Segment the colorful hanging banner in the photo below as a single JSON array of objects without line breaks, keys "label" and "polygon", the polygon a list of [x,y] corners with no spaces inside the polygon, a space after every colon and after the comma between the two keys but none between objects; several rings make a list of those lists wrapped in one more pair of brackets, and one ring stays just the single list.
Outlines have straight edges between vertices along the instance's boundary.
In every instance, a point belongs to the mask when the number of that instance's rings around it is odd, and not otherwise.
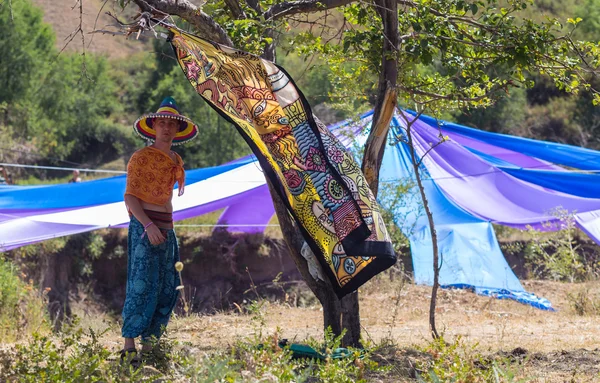
[{"label": "colorful hanging banner", "polygon": [[309,104],[284,69],[257,56],[208,41],[171,27],[169,39],[175,51],[177,59],[186,77],[197,92],[217,111],[235,126],[254,152],[267,176],[299,226],[305,240],[319,261],[340,298],[356,289],[378,273],[388,268],[396,262],[396,257],[377,203],[358,165],[344,147],[312,113]]}]

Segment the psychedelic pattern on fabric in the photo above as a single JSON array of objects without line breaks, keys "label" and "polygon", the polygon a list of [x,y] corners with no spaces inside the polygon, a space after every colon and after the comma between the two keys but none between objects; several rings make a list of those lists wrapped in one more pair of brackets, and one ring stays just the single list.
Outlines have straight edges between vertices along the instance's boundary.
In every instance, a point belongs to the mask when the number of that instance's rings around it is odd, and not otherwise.
[{"label": "psychedelic pattern on fabric", "polygon": [[167,154],[150,146],[137,150],[132,156],[127,167],[127,178],[125,195],[129,194],[135,196],[143,201],[157,205],[165,205],[171,200],[174,184],[178,181],[179,191],[179,195],[183,195],[185,180],[185,172],[183,168],[183,161],[179,155],[174,152],[177,162],[174,162],[172,158]]},{"label": "psychedelic pattern on fabric", "polygon": [[193,87],[214,109],[236,126],[259,160],[263,169],[300,227],[304,238],[330,279],[339,298],[353,291],[373,276],[394,264],[396,257],[377,203],[354,159],[344,147],[312,113],[306,100],[283,68],[253,55],[213,43],[172,28],[170,39],[180,66]]}]

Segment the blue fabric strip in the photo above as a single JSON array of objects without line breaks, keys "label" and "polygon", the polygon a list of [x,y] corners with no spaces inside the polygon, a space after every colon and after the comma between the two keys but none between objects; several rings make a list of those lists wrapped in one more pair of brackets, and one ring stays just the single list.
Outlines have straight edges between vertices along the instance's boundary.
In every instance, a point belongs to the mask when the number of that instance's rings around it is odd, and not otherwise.
[{"label": "blue fabric strip", "polygon": [[451,289],[450,288],[468,289],[480,295],[494,297],[498,299],[510,299],[546,311],[556,311],[549,300],[537,296],[531,293],[524,291],[516,291],[504,289],[480,287],[466,284],[457,283],[457,284],[442,285],[439,287]]},{"label": "blue fabric strip", "polygon": [[[85,182],[65,184],[34,186],[13,186],[0,188],[0,210],[41,210],[61,208],[61,209],[88,206],[92,206],[122,201],[126,183],[126,176],[118,176]],[[221,174],[254,161],[255,160],[249,157],[244,160],[220,166],[186,171],[186,184],[189,185]]]},{"label": "blue fabric strip", "polygon": [[506,167],[499,167],[503,171],[510,174],[519,179],[550,189],[562,192],[568,194],[586,198],[600,198],[600,174],[592,173],[582,173],[551,171],[545,171],[525,169],[521,169]]},{"label": "blue fabric strip", "polygon": [[[445,121],[439,120],[429,116],[422,115],[419,119],[432,126],[438,127],[438,122],[442,129],[450,132],[454,132],[493,145],[518,152],[556,164],[563,165],[578,169],[589,170],[600,170],[600,152],[585,148],[569,145],[525,138],[484,131]],[[406,110],[406,112],[415,115],[414,111]]]}]

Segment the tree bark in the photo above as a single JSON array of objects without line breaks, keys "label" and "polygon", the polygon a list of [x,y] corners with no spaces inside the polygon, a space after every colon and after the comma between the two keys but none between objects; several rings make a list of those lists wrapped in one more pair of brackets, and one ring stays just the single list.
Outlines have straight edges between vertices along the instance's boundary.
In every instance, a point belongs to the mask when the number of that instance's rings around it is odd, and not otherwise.
[{"label": "tree bark", "polygon": [[341,334],[342,330],[341,317],[341,304],[328,280],[323,281],[315,280],[310,273],[307,262],[300,252],[304,243],[304,240],[296,224],[290,215],[285,205],[281,199],[268,178],[267,182],[283,236],[289,248],[291,257],[295,263],[303,279],[322,305],[323,309],[324,329],[331,327],[332,332],[337,335]]},{"label": "tree bark", "polygon": [[152,13],[158,16],[162,14],[176,15],[187,21],[196,28],[199,33],[205,38],[221,44],[233,47],[233,43],[224,28],[220,25],[211,17],[205,13],[198,7],[186,0],[170,1],[172,0],[133,0],[138,7],[143,11]]},{"label": "tree bark", "polygon": [[[362,170],[365,175],[367,182],[375,197],[378,193],[379,172],[384,154],[390,123],[397,105],[396,83],[398,71],[397,60],[393,57],[398,48],[399,41],[398,36],[398,27],[397,4],[395,0],[377,0],[376,3],[378,12],[381,16],[384,30],[384,41],[382,55],[382,71],[380,75],[377,102],[373,116],[372,127],[366,143],[362,166]],[[344,338],[344,343],[357,347],[361,346],[360,341],[361,328],[360,323],[359,298],[358,291],[348,295],[342,299],[342,325],[347,331]]]},{"label": "tree bark", "polygon": [[313,13],[343,6],[355,2],[355,0],[302,0],[298,1],[288,1],[275,4],[265,12],[265,19],[268,20],[272,19],[274,20],[295,14],[306,13]]},{"label": "tree bark", "polygon": [[370,132],[365,147],[362,165],[362,170],[369,186],[375,196],[378,196],[378,186],[379,174],[389,131],[390,123],[397,105],[397,93],[390,82],[386,81],[380,84],[380,89],[378,93],[378,100],[375,108]]},{"label": "tree bark", "polygon": [[232,14],[235,19],[245,19],[246,15],[242,9],[240,4],[238,0],[225,0],[225,2],[227,6],[230,10]]},{"label": "tree bark", "polygon": [[272,38],[272,42],[265,47],[264,52],[262,56],[265,59],[272,62],[276,62],[276,47],[275,34],[275,30],[271,28],[267,28],[265,32],[266,36]]},{"label": "tree bark", "polygon": [[365,146],[365,150],[362,165],[362,169],[370,188],[376,197],[378,193],[378,180],[390,123],[397,106],[397,92],[396,88],[398,72],[398,64],[396,54],[399,46],[398,9],[396,0],[376,0],[376,9],[382,18],[384,39],[382,54],[382,69],[379,80],[377,99],[374,111],[371,130]]},{"label": "tree bark", "polygon": [[342,328],[346,330],[346,332],[341,342],[345,345],[359,348],[362,347],[361,339],[361,329],[359,303],[359,295],[358,291],[356,291],[347,295],[341,299],[342,321]]}]

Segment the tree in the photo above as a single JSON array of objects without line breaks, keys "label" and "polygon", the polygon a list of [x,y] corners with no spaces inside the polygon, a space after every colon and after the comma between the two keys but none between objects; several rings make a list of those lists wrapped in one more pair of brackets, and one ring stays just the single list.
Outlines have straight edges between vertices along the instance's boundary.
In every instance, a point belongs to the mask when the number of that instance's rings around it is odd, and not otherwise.
[{"label": "tree", "polygon": [[[445,111],[488,106],[514,86],[530,87],[534,85],[528,73],[543,73],[550,77],[558,88],[567,92],[590,91],[595,103],[600,102],[600,94],[590,86],[590,76],[595,75],[600,58],[600,48],[596,43],[575,41],[573,31],[581,19],[568,19],[566,28],[556,19],[538,22],[518,16],[530,4],[524,0],[511,0],[501,3],[496,0],[426,0],[417,2],[408,0],[375,0],[364,2],[345,0],[256,1],[218,0],[199,8],[186,0],[116,0],[123,6],[134,2],[141,10],[155,14],[178,16],[188,22],[200,36],[220,43],[259,54],[265,59],[276,61],[274,46],[285,41],[285,32],[294,22],[304,25],[305,29],[289,40],[301,54],[318,56],[332,68],[335,93],[342,98],[371,100],[375,110],[371,131],[365,147],[362,168],[375,196],[378,190],[378,176],[391,118],[397,104],[418,105],[420,110],[438,116]],[[346,327],[345,344],[358,344],[360,337],[360,321],[358,313],[358,294],[354,293],[338,302],[329,287],[312,280],[300,252],[301,241],[297,229],[277,197],[272,193],[284,236],[301,273],[324,307],[324,323],[338,333]],[[341,20],[334,29],[327,21],[332,19]]]},{"label": "tree", "polygon": [[0,6],[0,58],[0,104],[3,113],[2,124],[7,125],[11,123],[10,116],[18,112],[23,106],[18,103],[25,95],[32,80],[40,77],[43,72],[41,65],[54,50],[54,44],[55,36],[50,26],[42,22],[42,12],[30,3],[25,1],[11,3],[3,2]]}]

